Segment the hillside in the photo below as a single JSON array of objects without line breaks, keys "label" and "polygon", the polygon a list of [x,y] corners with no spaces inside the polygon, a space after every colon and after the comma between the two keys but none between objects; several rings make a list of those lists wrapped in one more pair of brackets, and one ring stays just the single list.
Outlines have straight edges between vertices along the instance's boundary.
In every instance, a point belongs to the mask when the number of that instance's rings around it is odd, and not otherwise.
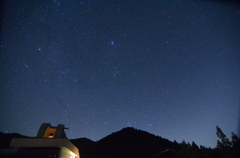
[{"label": "hillside", "polygon": [[[193,158],[224,158],[229,156],[230,154],[232,158],[238,158],[240,149],[240,139],[235,135],[233,140],[231,142],[225,143],[222,138],[225,136],[219,128],[218,131],[223,137],[219,137],[223,140],[218,142],[220,144],[215,148],[213,149],[202,146],[197,146],[193,141],[191,144],[184,141],[182,143],[172,142],[159,136],[154,135],[144,131],[128,127],[121,130],[113,133],[107,136],[96,142],[91,140],[87,138],[83,138],[73,139],[70,140],[79,150],[81,158],[118,158],[122,157],[127,158],[163,158],[167,157],[174,158],[182,158],[186,157]],[[0,132],[0,149],[4,149],[9,148],[9,144],[12,138],[22,138],[27,137],[16,133],[8,134],[4,134]]]},{"label": "hillside", "polygon": [[[175,143],[163,138],[156,136],[144,131],[128,127],[116,132],[109,135],[96,142],[93,141],[87,138],[83,138],[73,139],[69,140],[80,150],[81,158],[96,158],[103,157],[107,158],[114,157],[116,158],[121,157],[137,157],[142,158],[156,155],[167,149],[179,148],[179,144]],[[6,134],[0,133],[1,144],[1,148],[8,148],[11,138],[19,138],[26,137],[19,134]]]},{"label": "hillside", "polygon": [[[79,148],[81,155],[82,156],[88,158],[97,158],[102,157],[107,158],[114,157],[116,158],[125,157],[139,157],[137,158],[151,157],[162,152],[167,149],[171,149],[173,150],[180,147],[178,143],[174,143],[166,139],[156,136],[153,135],[144,131],[139,130],[132,128],[125,128],[117,132],[113,133],[98,141],[94,143],[94,142],[91,143],[87,142],[86,145],[80,145],[79,147],[76,140],[70,140]],[[81,141],[83,140],[78,140]]]},{"label": "hillside", "polygon": [[5,134],[1,132],[0,133],[0,141],[1,139],[0,144],[0,149],[7,148],[9,148],[9,144],[10,144],[12,138],[25,138],[28,136],[24,136],[20,134],[16,133],[9,133]]}]

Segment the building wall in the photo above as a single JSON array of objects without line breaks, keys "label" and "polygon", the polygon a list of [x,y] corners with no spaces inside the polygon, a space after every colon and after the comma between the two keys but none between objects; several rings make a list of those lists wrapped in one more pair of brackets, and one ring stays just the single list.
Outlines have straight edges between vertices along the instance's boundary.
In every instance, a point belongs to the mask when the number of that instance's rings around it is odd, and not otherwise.
[{"label": "building wall", "polygon": [[59,158],[60,148],[22,148],[18,150],[17,157],[20,158]]},{"label": "building wall", "polygon": [[67,148],[61,148],[60,154],[59,158],[75,158],[75,157],[71,151],[66,149]]},{"label": "building wall", "polygon": [[[40,157],[42,158],[46,156],[49,158],[53,156],[51,155],[55,156],[54,158],[60,157],[63,158],[80,158],[79,152],[77,147],[73,144],[66,138],[13,138],[10,144],[11,147],[20,149],[19,150],[19,154],[21,155],[28,154],[34,155],[35,153],[40,153],[39,154],[40,155],[45,155],[43,156],[39,156]],[[53,152],[53,154],[50,152],[54,149],[58,149],[58,153]],[[62,156],[60,156],[60,155],[60,150],[61,148]],[[39,155],[37,154],[36,155],[37,157]],[[49,155],[46,153],[50,153]]]}]

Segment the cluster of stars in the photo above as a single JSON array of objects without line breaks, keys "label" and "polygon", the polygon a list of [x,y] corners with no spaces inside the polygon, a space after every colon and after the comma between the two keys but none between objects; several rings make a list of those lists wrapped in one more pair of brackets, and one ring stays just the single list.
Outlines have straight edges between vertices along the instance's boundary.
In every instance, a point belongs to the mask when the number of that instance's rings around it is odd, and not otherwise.
[{"label": "cluster of stars", "polygon": [[239,74],[240,59],[238,51],[240,49],[238,31],[239,9],[228,2],[224,5],[220,3],[176,1],[171,0],[167,2],[161,1],[152,2],[144,1],[140,2],[126,1],[119,2],[107,1],[103,3],[88,1],[76,1],[66,2],[62,0],[54,0],[52,1],[42,1],[38,4],[31,2],[22,2],[7,1],[4,5],[4,14],[2,27],[0,69],[2,74],[1,83],[0,115],[3,122],[0,126],[0,131],[11,132],[17,132],[24,135],[33,136],[41,123],[48,122],[54,125],[62,123],[71,129],[67,133],[69,138],[86,137],[94,140],[98,140],[111,133],[127,126],[132,126],[169,139],[192,141],[204,145],[213,147],[216,143],[214,135],[216,125],[231,132],[236,130],[239,102]]}]

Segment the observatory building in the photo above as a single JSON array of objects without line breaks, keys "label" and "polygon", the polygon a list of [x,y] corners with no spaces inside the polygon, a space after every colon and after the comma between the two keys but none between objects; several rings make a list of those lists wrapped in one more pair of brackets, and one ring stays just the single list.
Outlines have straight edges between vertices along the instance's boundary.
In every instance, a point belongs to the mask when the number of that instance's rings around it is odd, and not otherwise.
[{"label": "observatory building", "polygon": [[68,140],[64,131],[65,128],[64,125],[60,124],[56,127],[51,126],[49,123],[43,123],[40,127],[38,131],[37,136],[32,138],[13,138],[10,144],[11,147],[18,149],[17,156],[17,157],[22,158],[41,158],[45,157],[50,158],[80,158],[79,152],[77,147]]}]

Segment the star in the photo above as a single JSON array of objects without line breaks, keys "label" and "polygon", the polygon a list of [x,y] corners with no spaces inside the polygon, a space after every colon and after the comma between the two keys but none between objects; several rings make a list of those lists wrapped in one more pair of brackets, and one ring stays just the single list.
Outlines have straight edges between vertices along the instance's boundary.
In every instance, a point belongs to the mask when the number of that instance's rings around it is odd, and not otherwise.
[{"label": "star", "polygon": [[1,33],[0,84],[1,93],[0,98],[0,114],[1,118],[0,131],[11,133],[17,133],[28,136],[35,136],[40,124],[45,122],[50,123],[54,126],[58,124],[65,124],[70,130],[66,131],[69,139],[84,137],[96,141],[127,126],[143,130],[170,140],[192,142],[212,148],[216,147],[217,140],[214,136],[217,125],[226,133],[237,132],[239,121],[240,76],[239,70],[240,66],[239,9],[233,2],[208,2],[196,1],[192,2],[184,1],[143,1],[136,3],[129,1],[107,1],[103,3],[71,0],[68,4],[62,0],[54,0],[52,1],[41,1],[40,5],[32,1],[14,1],[4,4]]}]

